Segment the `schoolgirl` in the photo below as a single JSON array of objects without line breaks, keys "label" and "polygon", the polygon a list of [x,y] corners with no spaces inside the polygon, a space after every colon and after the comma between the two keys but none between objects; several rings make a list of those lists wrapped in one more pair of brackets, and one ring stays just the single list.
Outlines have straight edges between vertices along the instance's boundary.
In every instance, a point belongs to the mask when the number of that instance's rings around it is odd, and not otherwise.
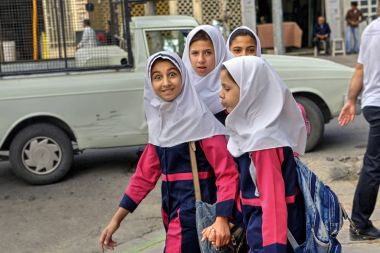
[{"label": "schoolgirl", "polygon": [[244,26],[240,26],[231,32],[227,40],[226,45],[227,50],[236,57],[239,56],[254,56],[261,57],[261,45],[260,41],[258,37],[254,31],[248,27]]},{"label": "schoolgirl", "polygon": [[303,154],[305,149],[306,141],[306,129],[301,115],[291,93],[270,66],[261,58],[249,56],[241,56],[223,63],[224,67],[221,72],[222,88],[220,94],[221,102],[229,113],[226,120],[227,133],[230,137],[228,141],[228,149],[233,156],[237,157],[240,173],[240,196],[248,243],[251,253],[268,252],[273,253],[282,252],[294,252],[287,242],[287,228],[291,232],[299,244],[305,240],[305,225],[303,199],[298,189],[294,153]]},{"label": "schoolgirl", "polygon": [[228,219],[232,216],[235,199],[238,193],[238,173],[232,157],[228,153],[224,127],[212,114],[199,98],[190,83],[187,72],[181,60],[176,54],[167,52],[159,52],[150,57],[147,64],[147,72],[144,90],[144,103],[149,133],[149,141],[137,165],[135,174],[133,175],[122,199],[118,210],[100,236],[100,248],[114,248],[117,243],[113,241],[112,236],[128,213],[133,212],[149,192],[154,188],[160,176],[162,180],[162,217],[166,233],[165,253],[195,253],[200,252],[195,221],[195,201],[191,167],[189,153],[188,142],[196,141],[196,155],[198,167],[202,200],[208,203],[216,203],[217,218],[213,226],[213,236],[217,238],[215,246],[219,247],[229,243],[229,230]]},{"label": "schoolgirl", "polygon": [[[241,56],[254,56],[261,57],[261,46],[260,39],[254,31],[248,27],[244,26],[240,26],[233,31],[228,38],[226,43],[226,47],[228,51],[236,57]],[[311,129],[310,122],[307,117],[306,111],[303,105],[297,102],[298,107],[302,114],[307,131],[307,134],[310,135]]]},{"label": "schoolgirl", "polygon": [[188,34],[184,51],[182,58],[185,66],[189,72],[191,82],[198,94],[217,119],[224,124],[226,114],[223,108],[220,104],[219,100],[220,78],[219,80],[220,70],[223,62],[232,58],[232,57],[225,48],[225,41],[219,30],[212,26],[208,25],[202,25],[195,28]]}]

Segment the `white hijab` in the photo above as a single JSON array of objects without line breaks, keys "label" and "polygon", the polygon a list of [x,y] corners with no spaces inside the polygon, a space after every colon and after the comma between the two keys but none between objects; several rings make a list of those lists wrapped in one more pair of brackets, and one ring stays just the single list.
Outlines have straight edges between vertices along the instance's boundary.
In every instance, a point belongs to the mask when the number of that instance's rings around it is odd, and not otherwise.
[{"label": "white hijab", "polygon": [[[186,43],[182,59],[190,75],[190,80],[192,84],[195,88],[198,94],[214,115],[215,114],[224,110],[219,100],[220,82],[220,77],[219,77],[222,64],[225,61],[233,57],[228,52],[225,47],[225,42],[223,37],[219,30],[212,26],[208,25],[200,25],[192,30],[188,35],[186,39]],[[204,78],[198,75],[193,68],[191,64],[189,52],[190,48],[190,43],[195,34],[202,30],[205,31],[209,36],[211,38],[214,49],[215,55],[215,68],[208,74]]]},{"label": "white hijab", "polygon": [[231,75],[240,88],[240,101],[230,114],[227,116],[226,123],[227,132],[230,136],[228,144],[228,149],[232,155],[236,157],[240,156],[244,153],[254,151],[272,148],[290,146],[297,154],[303,154],[305,150],[307,136],[306,135],[306,128],[300,111],[291,93],[275,71],[262,58],[251,56],[241,56],[228,61],[223,64]]},{"label": "white hijab", "polygon": [[227,40],[226,44],[226,48],[232,55],[232,53],[230,49],[230,40],[233,34],[238,31],[243,29],[248,31],[249,32],[255,37],[256,41],[256,55],[257,57],[261,57],[261,45],[260,40],[256,33],[253,30],[246,26],[241,26],[232,31]]},{"label": "white hijab", "polygon": [[[226,135],[225,127],[218,121],[199,98],[195,90],[190,84],[189,76],[180,58],[177,54],[169,52],[158,52],[150,57],[147,62],[147,66],[144,91],[144,106],[148,125],[149,139],[149,143],[157,146],[166,147],[171,147],[185,142],[194,141],[218,135]],[[151,81],[151,70],[153,63],[158,59],[166,59],[171,61],[177,68],[181,74],[182,84],[182,91],[173,101],[169,102],[164,101],[157,96],[153,89]]]}]

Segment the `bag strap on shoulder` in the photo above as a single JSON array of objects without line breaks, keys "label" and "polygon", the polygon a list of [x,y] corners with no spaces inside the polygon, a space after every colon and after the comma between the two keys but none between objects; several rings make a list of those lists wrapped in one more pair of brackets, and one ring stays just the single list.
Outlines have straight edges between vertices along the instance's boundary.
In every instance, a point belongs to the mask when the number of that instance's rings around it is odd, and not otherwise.
[{"label": "bag strap on shoulder", "polygon": [[195,150],[196,152],[196,146],[194,141],[190,141],[192,142],[189,142],[189,149],[190,159],[192,171],[193,185],[194,183],[195,199],[197,201],[201,201],[201,195],[199,178],[197,164]]}]

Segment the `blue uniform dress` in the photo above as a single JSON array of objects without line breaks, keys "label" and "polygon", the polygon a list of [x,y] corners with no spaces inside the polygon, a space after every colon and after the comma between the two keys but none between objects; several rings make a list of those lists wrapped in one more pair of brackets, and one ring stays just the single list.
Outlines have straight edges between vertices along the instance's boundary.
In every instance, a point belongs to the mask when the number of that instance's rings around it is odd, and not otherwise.
[{"label": "blue uniform dress", "polygon": [[[188,143],[185,143],[171,147],[160,147],[149,144],[146,147],[137,166],[136,171],[132,178],[126,190],[120,206],[132,212],[142,200],[154,187],[160,176],[162,180],[161,190],[162,194],[162,216],[165,229],[167,233],[165,251],[167,253],[195,253],[200,252],[196,228],[195,217],[195,198],[189,152]],[[216,210],[217,216],[232,217],[233,210],[238,193],[238,172],[232,158],[229,154],[226,147],[226,140],[224,136],[216,136],[196,142],[196,154],[202,197],[203,201],[212,204],[216,202]]]},{"label": "blue uniform dress", "polygon": [[[246,227],[247,241],[250,248],[250,253],[262,253],[266,252],[275,253],[294,252],[287,240],[287,227],[291,231],[297,241],[301,244],[305,239],[305,215],[303,199],[297,184],[296,166],[292,149],[288,147],[282,148],[275,148],[247,153],[238,158],[240,174],[240,199],[242,207],[243,216],[243,220]],[[256,169],[256,181],[259,193],[259,197],[255,196],[256,187],[252,179],[249,169],[251,162]]]}]

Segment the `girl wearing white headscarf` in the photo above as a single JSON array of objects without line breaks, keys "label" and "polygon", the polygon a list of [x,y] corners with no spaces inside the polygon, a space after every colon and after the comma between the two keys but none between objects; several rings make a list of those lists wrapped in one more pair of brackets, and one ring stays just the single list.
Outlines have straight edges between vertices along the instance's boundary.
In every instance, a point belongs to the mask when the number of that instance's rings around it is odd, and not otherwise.
[{"label": "girl wearing white headscarf", "polygon": [[[226,43],[226,47],[229,52],[236,57],[239,56],[253,56],[262,57],[261,52],[261,45],[260,40],[256,33],[253,30],[246,26],[241,26],[232,31],[232,32],[229,36]],[[309,135],[311,131],[310,122],[307,117],[305,109],[303,105],[297,102],[297,104],[302,114],[304,120],[308,135]]]},{"label": "girl wearing white headscarf", "polygon": [[306,129],[301,114],[291,93],[273,69],[261,58],[249,56],[241,56],[225,62],[221,75],[222,80],[221,101],[229,113],[226,120],[227,133],[230,137],[228,141],[228,149],[233,156],[238,157],[238,162],[240,173],[240,196],[245,224],[247,228],[247,239],[251,252],[293,252],[291,246],[287,244],[287,227],[291,231],[296,240],[301,244],[305,238],[305,225],[303,200],[298,188],[294,156],[293,151],[303,155],[306,143]]},{"label": "girl wearing white headscarf", "polygon": [[[225,41],[219,30],[212,26],[208,25],[202,25],[193,29],[188,35],[186,39],[186,43],[182,59],[190,75],[190,81],[203,101],[219,121],[221,121],[224,125],[225,118],[227,114],[225,112],[219,101],[220,79],[219,80],[220,70],[223,62],[232,58],[232,57],[225,47]],[[202,44],[196,48],[193,47],[197,43],[201,43],[209,41],[209,46]],[[213,58],[208,60],[208,56]]]},{"label": "girl wearing white headscarf", "polygon": [[257,35],[253,30],[246,26],[240,26],[231,32],[228,38],[226,43],[226,47],[229,52],[235,56],[244,56],[242,55],[249,56],[247,55],[261,57],[261,44],[259,39]]},{"label": "girl wearing white headscarf", "polygon": [[162,217],[166,232],[166,244],[164,252],[169,253],[196,253],[200,251],[195,221],[195,200],[188,144],[191,140],[196,142],[196,155],[199,172],[202,200],[211,204],[216,203],[217,218],[213,226],[215,235],[218,239],[218,247],[225,245],[229,239],[229,231],[228,220],[232,216],[234,203],[238,190],[238,172],[232,158],[228,152],[225,136],[225,128],[213,115],[199,98],[190,83],[188,74],[181,60],[176,54],[168,52],[159,52],[148,58],[147,71],[144,92],[144,105],[148,124],[149,140],[120,203],[120,207],[100,237],[101,247],[114,248],[116,243],[112,240],[112,236],[128,213],[134,211],[138,205],[154,187],[159,178],[162,177]]}]

